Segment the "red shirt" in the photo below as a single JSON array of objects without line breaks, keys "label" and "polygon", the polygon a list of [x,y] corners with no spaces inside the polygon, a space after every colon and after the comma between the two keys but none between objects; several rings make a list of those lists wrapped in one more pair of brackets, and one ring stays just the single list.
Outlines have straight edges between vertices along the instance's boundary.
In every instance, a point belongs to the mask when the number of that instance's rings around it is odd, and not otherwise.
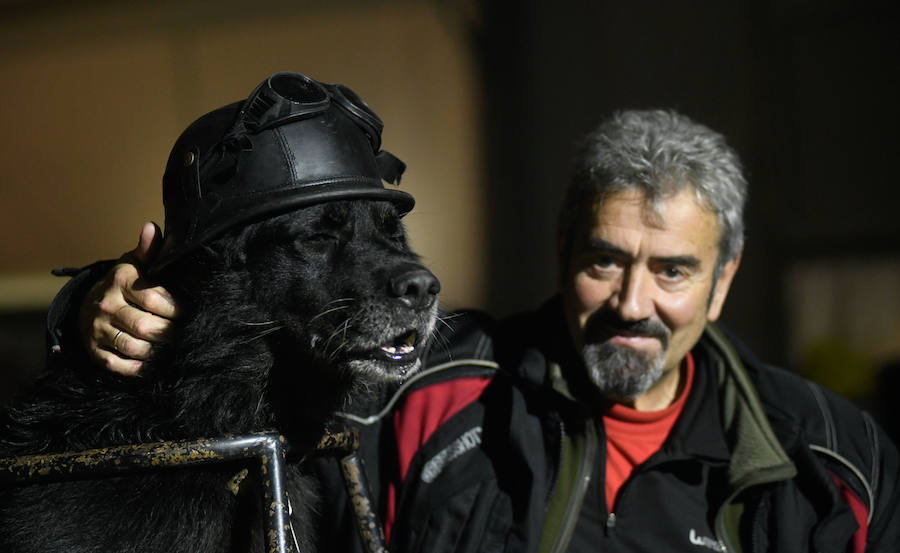
[{"label": "red shirt", "polygon": [[693,383],[694,369],[694,361],[689,352],[683,365],[685,372],[685,382],[679,395],[671,405],[659,411],[639,411],[621,404],[614,404],[603,414],[602,418],[606,433],[607,455],[605,485],[608,511],[612,512],[619,489],[638,466],[660,449],[681,413]]}]

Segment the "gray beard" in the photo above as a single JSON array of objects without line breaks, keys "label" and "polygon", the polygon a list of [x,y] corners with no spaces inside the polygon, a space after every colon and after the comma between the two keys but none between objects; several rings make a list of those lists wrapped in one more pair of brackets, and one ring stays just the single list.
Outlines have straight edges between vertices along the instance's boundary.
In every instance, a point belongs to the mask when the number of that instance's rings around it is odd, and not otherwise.
[{"label": "gray beard", "polygon": [[655,358],[621,345],[602,342],[586,344],[582,351],[582,356],[591,381],[604,396],[611,398],[635,398],[641,396],[656,382],[661,378],[665,354],[665,349]]}]

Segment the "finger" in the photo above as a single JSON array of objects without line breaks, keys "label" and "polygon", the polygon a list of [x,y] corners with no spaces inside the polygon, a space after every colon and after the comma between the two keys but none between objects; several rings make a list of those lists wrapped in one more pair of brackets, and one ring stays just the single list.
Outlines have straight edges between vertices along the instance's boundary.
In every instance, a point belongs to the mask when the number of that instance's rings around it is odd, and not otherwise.
[{"label": "finger", "polygon": [[126,358],[101,348],[96,348],[93,352],[94,356],[106,369],[127,376],[133,376],[137,375],[143,366],[143,362],[139,360]]},{"label": "finger", "polygon": [[135,258],[142,267],[148,267],[155,258],[162,244],[162,233],[158,225],[153,222],[146,222],[142,227],[137,247],[129,253]]},{"label": "finger", "polygon": [[136,265],[127,261],[123,261],[115,266],[111,272],[112,285],[101,290],[104,295],[102,302],[101,309],[110,316],[115,316],[116,312],[125,304],[129,303],[147,312],[169,319],[177,317],[177,310],[174,300],[169,292],[161,286],[154,286],[141,276]]},{"label": "finger", "polygon": [[[150,342],[156,342],[165,339],[171,323],[168,319],[156,315],[128,301],[124,294],[129,288],[127,281],[136,273],[133,266],[127,265],[115,272],[116,284],[106,287],[101,283],[98,287],[102,299],[83,305],[81,317],[85,325],[84,333],[88,339],[88,346],[113,347],[112,338],[118,330],[122,330],[134,338]],[[171,309],[165,310],[171,315]]]},{"label": "finger", "polygon": [[127,301],[145,311],[155,315],[167,319],[172,319],[177,318],[178,313],[176,304],[170,293],[164,288],[160,286],[144,287],[148,285],[145,280],[139,278],[134,284],[123,289],[124,296]]},{"label": "finger", "polygon": [[115,332],[103,341],[108,345],[106,349],[121,356],[129,358],[143,361],[148,359],[152,353],[152,343],[148,341],[134,337],[124,330],[115,329]]},{"label": "finger", "polygon": [[116,329],[121,329],[132,338],[150,342],[158,342],[165,339],[170,328],[171,320],[156,315],[126,303],[110,318],[110,325]]}]

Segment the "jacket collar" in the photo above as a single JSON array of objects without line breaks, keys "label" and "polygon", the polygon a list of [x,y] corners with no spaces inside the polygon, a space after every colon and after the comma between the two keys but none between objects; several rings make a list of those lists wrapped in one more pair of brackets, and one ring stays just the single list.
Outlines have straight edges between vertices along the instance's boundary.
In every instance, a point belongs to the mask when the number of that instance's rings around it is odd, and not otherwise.
[{"label": "jacket collar", "polygon": [[[706,393],[717,393],[715,399],[718,403],[720,436],[724,436],[725,452],[721,449],[721,442],[694,439],[702,433],[687,432],[688,423],[715,426],[716,418],[705,417],[714,406],[700,400],[696,383],[693,398],[688,398],[697,410],[692,421],[685,420],[692,412],[684,413],[672,432],[686,432],[683,453],[717,459],[728,458],[727,480],[735,493],[749,486],[792,478],[796,473],[796,468],[774,434],[758,396],[744,368],[742,360],[715,324],[708,324],[700,340],[692,351],[698,362],[698,372],[703,372],[710,381],[702,386]],[[590,389],[581,359],[574,350],[567,330],[560,298],[556,295],[535,312],[509,320],[504,327],[505,340],[516,353],[516,358],[503,359],[502,347],[498,353],[501,367],[514,370],[517,380],[532,388],[553,389],[553,394],[565,404],[586,416],[591,414],[590,400],[579,399],[576,391]],[[523,350],[514,345],[533,344]]]},{"label": "jacket collar", "polygon": [[695,349],[701,348],[708,356],[718,384],[721,421],[731,453],[731,459],[728,470],[728,480],[735,493],[751,485],[773,482],[796,476],[796,468],[779,442],[765,414],[759,398],[744,368],[741,360],[718,328],[713,324],[709,324]]}]

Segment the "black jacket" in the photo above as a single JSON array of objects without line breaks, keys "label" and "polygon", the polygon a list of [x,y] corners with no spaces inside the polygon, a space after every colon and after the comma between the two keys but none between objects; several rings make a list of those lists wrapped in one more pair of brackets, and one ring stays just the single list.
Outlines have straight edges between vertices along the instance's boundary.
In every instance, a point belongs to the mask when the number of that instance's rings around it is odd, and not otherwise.
[{"label": "black jacket", "polygon": [[[870,417],[840,397],[791,373],[763,364],[711,324],[693,351],[698,373],[684,412],[663,447],[623,486],[622,501],[633,504],[627,517],[610,517],[597,489],[602,490],[604,443],[603,430],[590,406],[573,399],[565,387],[572,384],[574,357],[565,334],[559,302],[553,301],[540,310],[490,328],[458,317],[450,348],[434,352],[427,371],[405,386],[392,405],[404,410],[403,396],[426,394],[431,385],[478,373],[493,378],[480,398],[449,419],[421,446],[400,489],[397,517],[390,544],[394,552],[605,551],[650,551],[837,552],[854,551],[853,539],[858,527],[850,504],[863,508],[867,552],[900,552],[900,492],[897,449]],[[388,474],[382,453],[378,470],[383,477]]]}]

